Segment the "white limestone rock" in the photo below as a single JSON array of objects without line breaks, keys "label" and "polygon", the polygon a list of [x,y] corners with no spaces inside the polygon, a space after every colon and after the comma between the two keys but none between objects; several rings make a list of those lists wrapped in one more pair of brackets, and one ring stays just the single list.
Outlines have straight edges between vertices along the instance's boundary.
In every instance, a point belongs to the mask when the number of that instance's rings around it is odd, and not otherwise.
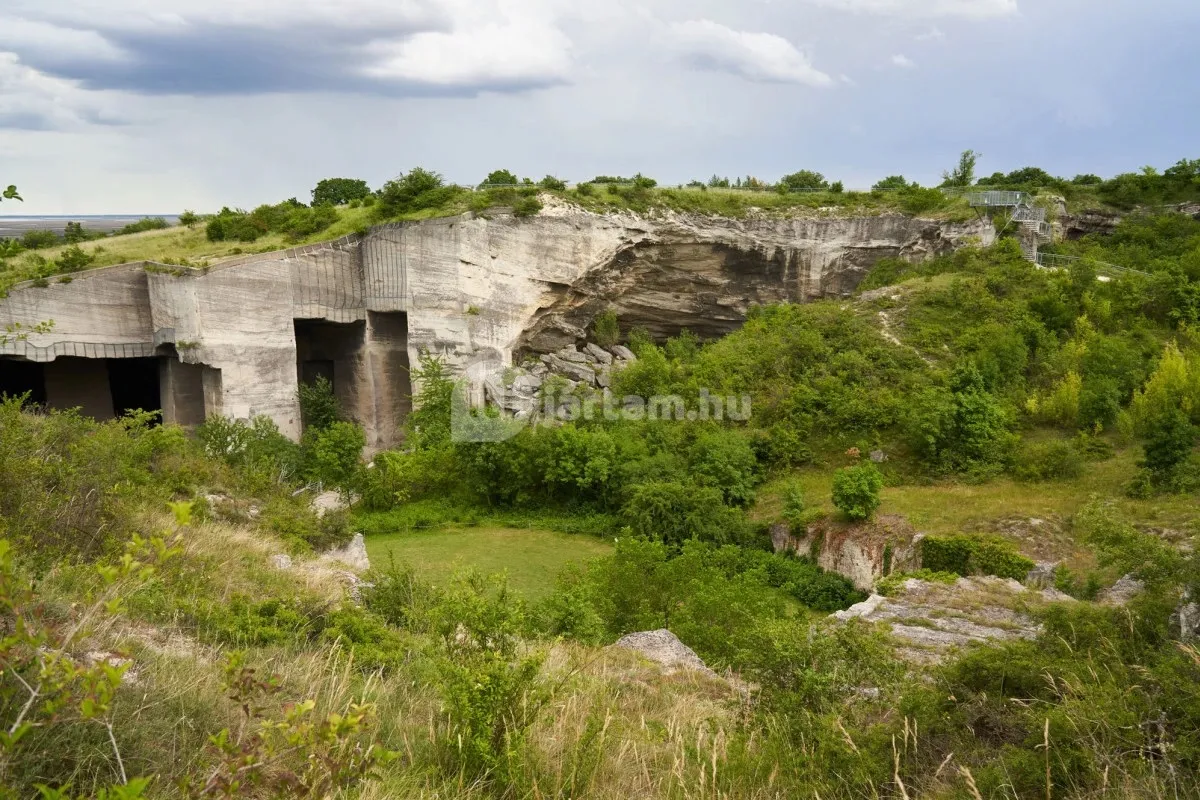
[{"label": "white limestone rock", "polygon": [[327,552],[320,557],[323,562],[336,562],[358,572],[365,572],[370,570],[370,563],[363,535],[357,532],[351,541],[342,548],[337,548]]},{"label": "white limestone rock", "polygon": [[702,661],[696,653],[684,644],[669,630],[662,629],[653,631],[633,633],[623,637],[615,643],[614,647],[632,650],[659,664],[667,674],[683,670],[693,671],[716,677],[715,673]]},{"label": "white limestone rock", "polygon": [[585,346],[585,351],[589,354],[599,363],[605,365],[609,365],[613,363],[613,356],[597,344],[589,342]]}]

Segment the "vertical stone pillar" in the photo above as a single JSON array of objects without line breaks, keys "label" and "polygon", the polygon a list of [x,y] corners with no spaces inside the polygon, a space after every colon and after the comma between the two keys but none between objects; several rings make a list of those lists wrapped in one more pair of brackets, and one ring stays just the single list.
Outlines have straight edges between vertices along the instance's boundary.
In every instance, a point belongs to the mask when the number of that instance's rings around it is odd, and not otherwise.
[{"label": "vertical stone pillar", "polygon": [[159,361],[160,390],[164,423],[190,427],[201,424],[205,419],[205,396],[202,365],[185,364],[172,357],[165,357]]},{"label": "vertical stone pillar", "polygon": [[403,426],[412,408],[412,388],[409,363],[407,315],[403,313],[386,313],[368,312],[366,343],[368,372],[367,377],[373,402],[370,418],[363,421],[367,436],[367,449],[371,454],[400,445],[403,440]]}]

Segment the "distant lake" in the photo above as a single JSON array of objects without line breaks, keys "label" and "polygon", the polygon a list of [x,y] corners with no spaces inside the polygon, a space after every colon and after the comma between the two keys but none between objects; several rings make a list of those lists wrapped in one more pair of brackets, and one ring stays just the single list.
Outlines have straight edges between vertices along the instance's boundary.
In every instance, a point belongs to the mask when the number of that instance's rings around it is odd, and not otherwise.
[{"label": "distant lake", "polygon": [[24,215],[0,215],[0,237],[17,237],[30,230],[52,230],[61,234],[67,222],[79,222],[87,230],[110,233],[147,217],[161,217],[171,225],[178,224],[178,214],[123,214],[121,215],[58,215],[46,216]]}]

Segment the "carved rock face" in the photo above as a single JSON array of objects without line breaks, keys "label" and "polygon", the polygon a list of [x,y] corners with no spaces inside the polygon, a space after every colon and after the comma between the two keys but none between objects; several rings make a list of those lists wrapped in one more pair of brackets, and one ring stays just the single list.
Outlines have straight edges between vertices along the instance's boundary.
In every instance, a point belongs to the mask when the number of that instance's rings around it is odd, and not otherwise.
[{"label": "carved rock face", "polygon": [[675,220],[657,230],[643,230],[607,262],[589,271],[573,283],[550,285],[540,310],[515,347],[516,352],[550,353],[584,338],[593,319],[604,310],[614,310],[624,330],[640,327],[662,340],[687,328],[703,338],[716,338],[739,328],[752,306],[849,295],[880,260],[891,256],[917,260],[951,251],[973,236],[985,241],[991,238],[991,229],[979,224],[958,225],[896,216],[851,219],[761,220],[740,223],[733,220]]}]

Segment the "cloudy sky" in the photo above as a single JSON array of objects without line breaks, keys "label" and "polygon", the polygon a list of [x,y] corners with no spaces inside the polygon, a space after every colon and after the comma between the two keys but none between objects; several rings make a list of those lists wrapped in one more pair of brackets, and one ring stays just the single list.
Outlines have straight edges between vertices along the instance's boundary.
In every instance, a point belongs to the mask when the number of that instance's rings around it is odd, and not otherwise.
[{"label": "cloudy sky", "polygon": [[496,167],[539,178],[549,173],[571,180],[641,171],[669,184],[719,173],[772,179],[801,168],[816,169],[855,188],[894,172],[932,183],[965,147],[982,152],[984,173],[1036,164],[1066,176],[1088,171],[1106,175],[1200,156],[1200,2],[1189,0],[0,0],[0,182],[18,184],[27,202],[3,213],[60,214],[202,211],[301,197],[323,176],[362,177],[374,185],[416,165],[434,168],[459,183],[475,183]]}]

